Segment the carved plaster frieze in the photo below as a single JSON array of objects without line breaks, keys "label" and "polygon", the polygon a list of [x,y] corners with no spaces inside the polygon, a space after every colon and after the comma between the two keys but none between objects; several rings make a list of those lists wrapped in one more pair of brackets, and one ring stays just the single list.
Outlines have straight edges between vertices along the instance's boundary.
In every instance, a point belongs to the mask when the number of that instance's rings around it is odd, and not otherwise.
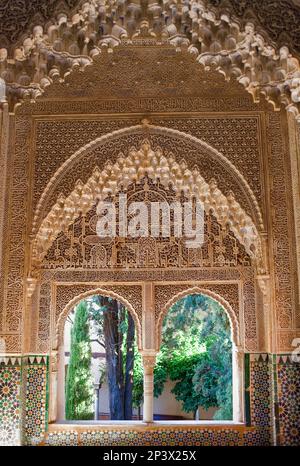
[{"label": "carved plaster frieze", "polygon": [[0,49],[0,77],[6,83],[7,95],[12,104],[23,99],[34,99],[43,94],[44,90],[54,82],[62,80],[75,69],[83,70],[101,53],[112,52],[115,47],[122,45],[155,46],[172,45],[178,50],[186,50],[194,55],[196,60],[206,69],[216,68],[228,79],[237,79],[253,97],[257,102],[262,94],[278,109],[282,103],[298,117],[300,97],[300,71],[298,59],[291,54],[287,46],[277,49],[268,43],[262,35],[256,32],[254,24],[249,22],[243,28],[226,13],[220,15],[205,1],[180,1],[175,4],[171,1],[167,1],[162,5],[153,1],[132,3],[97,0],[88,0],[71,19],[63,15],[45,31],[42,26],[36,26],[33,31],[33,35],[25,39],[22,46],[15,49],[13,58],[9,58],[7,49]]},{"label": "carved plaster frieze", "polygon": [[[254,22],[258,31],[265,37],[268,38],[278,45],[289,45],[296,53],[300,53],[299,29],[298,28],[300,11],[299,10],[300,4],[299,0],[247,0],[209,0],[208,5],[218,18],[223,14],[227,14],[235,19],[239,24],[244,25],[250,20]],[[14,0],[7,0],[0,8],[2,19],[0,26],[0,47],[7,47],[11,50],[18,44],[22,43],[22,38],[26,38],[36,25],[49,23],[50,24],[55,24],[57,20],[67,13],[70,18],[87,0],[53,0],[49,2],[42,0],[18,0],[18,9],[15,8]]]},{"label": "carved plaster frieze", "polygon": [[[180,120],[184,133],[177,124],[171,120],[166,120],[167,127],[163,126],[164,122],[145,125],[130,125],[135,121],[129,120],[129,126],[125,128],[126,120],[121,128],[115,122],[120,120],[106,121],[105,125],[94,122],[88,122],[81,128],[82,123],[72,120],[65,125],[47,122],[43,125],[38,124],[38,132],[35,183],[33,203],[35,211],[32,232],[35,236],[40,224],[62,193],[66,198],[71,194],[78,179],[86,184],[96,166],[103,170],[107,161],[110,159],[112,166],[123,153],[127,154],[133,146],[139,148],[146,137],[153,147],[163,147],[165,155],[170,153],[178,164],[185,160],[190,170],[197,166],[203,177],[208,181],[213,178],[224,195],[228,195],[230,190],[233,191],[240,204],[248,215],[252,218],[259,230],[263,231],[265,227],[260,205],[263,186],[259,172],[260,168],[259,153],[253,149],[256,140],[258,144],[258,128],[254,121],[241,121],[231,118],[229,122],[222,124],[214,119],[208,124],[211,128],[211,135],[207,137],[207,122],[198,125],[196,119],[194,124],[189,120],[187,125]],[[61,145],[58,131],[63,131],[69,143]],[[219,142],[218,134],[230,135],[229,141],[224,138],[224,144]],[[238,134],[241,127],[245,140]],[[237,157],[234,149],[239,146]],[[247,133],[242,125],[246,125]],[[199,139],[203,135],[205,140]]]},{"label": "carved plaster frieze", "polygon": [[185,161],[177,163],[172,155],[165,156],[162,149],[158,148],[154,151],[151,147],[149,141],[145,140],[139,149],[133,148],[127,156],[122,154],[114,165],[108,161],[103,171],[96,166],[86,185],[78,180],[73,191],[67,198],[61,196],[43,221],[34,240],[32,245],[33,263],[38,263],[46,254],[50,246],[61,231],[65,231],[75,220],[81,212],[84,216],[97,201],[102,201],[109,195],[116,195],[121,184],[124,190],[134,181],[140,181],[147,175],[155,181],[159,181],[166,189],[171,184],[178,195],[183,192],[188,195],[199,199],[208,213],[211,209],[219,223],[230,228],[252,258],[260,259],[261,255],[261,245],[258,231],[252,220],[240,206],[232,192],[225,196],[221,192],[213,179],[208,183],[203,179],[197,167],[190,170]]}]

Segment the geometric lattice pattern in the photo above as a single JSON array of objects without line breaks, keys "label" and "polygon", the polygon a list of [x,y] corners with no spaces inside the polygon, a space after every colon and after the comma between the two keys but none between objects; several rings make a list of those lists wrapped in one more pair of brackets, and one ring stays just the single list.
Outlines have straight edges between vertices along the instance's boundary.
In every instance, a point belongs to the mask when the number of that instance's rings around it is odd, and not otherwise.
[{"label": "geometric lattice pattern", "polygon": [[74,445],[91,446],[153,446],[236,446],[243,445],[243,430],[240,429],[228,428],[211,429],[207,428],[173,429],[155,427],[154,429],[142,430],[117,430],[113,429],[109,430],[100,428],[95,431],[93,430],[79,431],[66,431],[49,432],[43,444],[51,446],[70,446]]},{"label": "geometric lattice pattern", "polygon": [[243,446],[269,446],[271,445],[270,440],[270,433],[269,429],[258,427],[250,431],[246,431],[244,434],[244,441]]},{"label": "geometric lattice pattern", "polygon": [[282,357],[279,357],[277,363],[278,402],[279,414],[280,440],[280,445],[300,446],[300,363],[292,362],[289,357],[285,357],[285,362]]},{"label": "geometric lattice pattern", "polygon": [[272,368],[268,354],[250,354],[250,401],[251,425],[258,427],[256,434],[256,438],[259,438],[259,445],[270,445],[271,441],[271,418],[272,396]]},{"label": "geometric lattice pattern", "polygon": [[45,430],[47,430],[48,410],[48,364],[47,357],[31,357],[26,359],[23,370],[23,375],[24,391],[26,394],[24,418],[23,427],[23,440],[25,444],[35,445],[39,443],[44,434]]},{"label": "geometric lattice pattern", "polygon": [[0,446],[12,446],[20,444],[20,397],[21,375],[21,358],[14,358],[8,361],[8,358],[2,358],[0,365]]},{"label": "geometric lattice pattern", "polygon": [[[101,426],[94,428],[78,428],[60,429],[47,431],[48,413],[48,378],[49,362],[47,356],[13,357],[0,359],[0,445],[20,445],[20,421],[22,417],[22,443],[29,445],[113,445],[128,446],[132,445],[161,446],[202,446],[211,445],[216,446],[253,445],[262,446],[272,444],[271,435],[272,403],[273,403],[272,388],[273,367],[278,389],[277,396],[280,437],[280,445],[300,445],[300,364],[292,362],[289,356],[273,358],[269,355],[263,354],[258,355],[250,354],[250,427],[227,426],[199,427],[164,427],[158,425],[146,428],[109,428]],[[21,413],[21,384],[23,388],[23,408]]]}]

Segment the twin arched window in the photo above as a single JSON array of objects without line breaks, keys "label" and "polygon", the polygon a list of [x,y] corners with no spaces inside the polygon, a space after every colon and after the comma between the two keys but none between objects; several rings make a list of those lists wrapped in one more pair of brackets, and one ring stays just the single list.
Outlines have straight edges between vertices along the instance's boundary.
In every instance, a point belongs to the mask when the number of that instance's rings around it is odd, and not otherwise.
[{"label": "twin arched window", "polygon": [[149,393],[149,380],[152,385],[152,403],[150,407],[154,421],[169,420],[185,421],[198,420],[213,420],[232,421],[234,417],[234,385],[231,328],[230,321],[223,307],[213,299],[202,294],[193,294],[184,297],[172,305],[163,321],[160,351],[156,357],[153,380],[145,378],[146,371],[142,356],[138,349],[134,319],[124,305],[113,298],[97,295],[91,296],[79,302],[65,320],[64,343],[59,355],[65,360],[60,364],[58,421],[66,419],[71,421],[96,420],[100,421],[113,420],[137,421],[145,418],[145,403],[149,403],[149,397],[145,398],[144,390],[146,382]]}]

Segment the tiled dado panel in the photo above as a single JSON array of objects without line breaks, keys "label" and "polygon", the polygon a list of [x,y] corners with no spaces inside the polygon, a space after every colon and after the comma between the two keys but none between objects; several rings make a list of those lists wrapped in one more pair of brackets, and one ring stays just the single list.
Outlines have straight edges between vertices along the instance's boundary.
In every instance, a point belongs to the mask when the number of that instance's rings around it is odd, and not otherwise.
[{"label": "tiled dado panel", "polygon": [[47,427],[46,423],[48,418],[47,410],[48,396],[48,357],[44,356],[33,356],[27,357],[6,356],[0,358],[0,446],[25,444],[35,444],[40,442]]},{"label": "tiled dado panel", "polygon": [[300,446],[300,362],[293,361],[290,355],[282,355],[273,358],[276,359],[276,367],[275,376],[277,388],[277,424],[279,428],[278,437],[278,444],[290,446]]},{"label": "tiled dado panel", "polygon": [[245,375],[244,379],[245,383],[245,419],[246,425],[255,429],[245,433],[245,445],[253,445],[268,446],[274,443],[272,436],[273,401],[272,370],[272,359],[266,354],[247,354],[245,356]]},{"label": "tiled dado panel", "polygon": [[[282,445],[300,445],[300,363],[293,362],[289,356],[272,357],[265,354],[246,354],[245,359],[245,403],[247,427],[225,426],[177,427],[171,426],[133,427],[129,426],[89,427],[76,429],[72,426],[50,426],[49,433],[47,424],[48,414],[48,374],[49,366],[48,357],[42,356],[18,357],[8,356],[0,359],[0,445],[16,445],[20,443],[34,445],[40,444],[53,445],[201,445],[272,445],[272,426],[274,422],[273,403],[275,403],[277,434],[277,441]],[[271,395],[274,386],[276,396]]]},{"label": "tiled dado panel", "polygon": [[196,427],[178,426],[127,426],[93,427],[71,426],[67,427],[59,426],[49,426],[49,431],[41,445],[54,446],[147,446],[241,446],[247,444],[259,444],[259,436],[255,428],[240,427],[234,426],[215,426],[211,427],[207,426]]},{"label": "tiled dado panel", "polygon": [[23,390],[22,405],[22,443],[26,445],[35,445],[39,443],[43,437],[48,426],[48,405],[49,373],[49,364],[47,356],[32,356],[23,358],[22,371]]},{"label": "tiled dado panel", "polygon": [[250,433],[246,435],[252,445],[257,441],[259,445],[274,444],[273,433],[275,429],[276,441],[277,445],[287,446],[291,445],[296,446],[300,446],[300,362],[293,361],[291,355],[283,355],[251,354],[245,356],[245,374],[246,388],[245,393],[247,420],[247,424],[257,428],[256,434]]},{"label": "tiled dado panel", "polygon": [[22,362],[22,357],[10,357],[0,357],[0,446],[11,446],[20,444],[20,431],[21,409],[21,384]]}]

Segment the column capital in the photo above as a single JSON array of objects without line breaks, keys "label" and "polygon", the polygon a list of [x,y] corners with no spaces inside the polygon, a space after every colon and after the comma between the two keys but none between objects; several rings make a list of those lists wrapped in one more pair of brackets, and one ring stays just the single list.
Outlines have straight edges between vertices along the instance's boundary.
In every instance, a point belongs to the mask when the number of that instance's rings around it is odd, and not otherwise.
[{"label": "column capital", "polygon": [[154,368],[154,367],[156,363],[157,352],[153,351],[144,351],[140,354],[142,355],[143,363],[144,368]]},{"label": "column capital", "polygon": [[156,357],[157,353],[154,351],[149,350],[147,351],[143,351],[142,353],[144,373],[144,399],[143,416],[144,422],[149,423],[153,422],[153,408],[154,386],[154,369],[156,361]]}]

